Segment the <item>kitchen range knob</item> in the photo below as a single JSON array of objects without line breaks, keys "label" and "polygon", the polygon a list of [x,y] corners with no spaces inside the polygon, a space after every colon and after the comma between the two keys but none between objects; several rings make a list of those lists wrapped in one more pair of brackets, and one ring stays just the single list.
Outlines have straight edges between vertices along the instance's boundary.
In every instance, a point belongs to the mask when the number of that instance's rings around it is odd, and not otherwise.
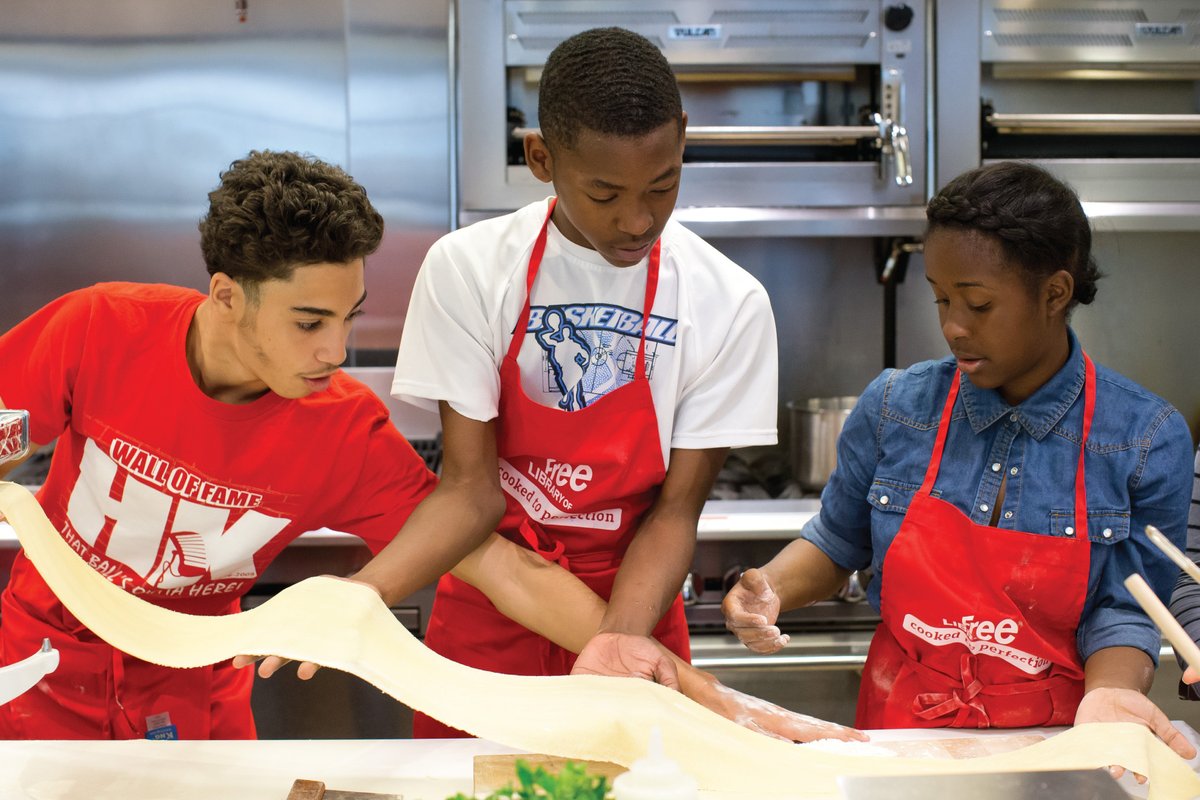
[{"label": "kitchen range knob", "polygon": [[884,25],[889,30],[897,32],[907,29],[912,22],[914,15],[913,9],[906,4],[887,6],[884,12]]}]

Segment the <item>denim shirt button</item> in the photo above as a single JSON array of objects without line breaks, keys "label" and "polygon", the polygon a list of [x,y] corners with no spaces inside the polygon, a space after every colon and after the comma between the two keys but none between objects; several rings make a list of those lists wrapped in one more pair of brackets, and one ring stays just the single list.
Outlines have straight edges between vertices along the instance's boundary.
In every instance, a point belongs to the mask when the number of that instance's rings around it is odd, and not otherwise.
[{"label": "denim shirt button", "polygon": [[991,466],[992,472],[996,472],[1000,471],[1002,465],[1001,464],[997,462],[998,463],[993,463]]},{"label": "denim shirt button", "polygon": [[1009,420],[1009,421],[1014,423],[1018,422],[1018,418],[1016,414],[1015,413],[1010,415]]},{"label": "denim shirt button", "polygon": [[1019,468],[1014,466],[1010,468],[1010,474],[1014,476],[1018,474],[1019,470]]},{"label": "denim shirt button", "polygon": [[1102,535],[1105,539],[1109,539],[1113,536],[1113,532],[1111,528],[1105,528],[1102,533]]},{"label": "denim shirt button", "polygon": [[889,502],[889,496],[885,495],[881,495],[879,499],[880,505],[887,505]]},{"label": "denim shirt button", "polygon": [[984,512],[988,512],[989,508],[988,504],[981,504],[980,507],[980,511]]},{"label": "denim shirt button", "polygon": [[1074,535],[1074,528],[1071,526],[1067,526],[1064,530],[1065,534],[1071,536],[1069,535]]},{"label": "denim shirt button", "polygon": [[1004,518],[1006,519],[1010,519],[1014,516],[1012,511],[1008,511],[1004,513]]}]

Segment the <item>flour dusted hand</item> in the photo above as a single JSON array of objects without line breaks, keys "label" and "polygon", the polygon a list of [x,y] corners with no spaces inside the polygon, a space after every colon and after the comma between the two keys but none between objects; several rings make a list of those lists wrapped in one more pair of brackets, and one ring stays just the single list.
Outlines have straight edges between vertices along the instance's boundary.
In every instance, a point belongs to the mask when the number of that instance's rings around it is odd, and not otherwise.
[{"label": "flour dusted hand", "polygon": [[776,624],[780,611],[780,600],[770,585],[765,574],[759,569],[750,569],[745,572],[723,600],[722,607],[728,629],[747,647],[756,653],[767,654],[776,652],[788,643],[790,636],[782,633]]}]

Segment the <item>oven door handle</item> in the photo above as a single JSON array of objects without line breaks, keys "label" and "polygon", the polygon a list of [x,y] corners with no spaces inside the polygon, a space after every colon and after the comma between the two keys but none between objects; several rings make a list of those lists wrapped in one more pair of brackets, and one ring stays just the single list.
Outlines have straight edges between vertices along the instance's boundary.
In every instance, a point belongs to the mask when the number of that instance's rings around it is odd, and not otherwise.
[{"label": "oven door handle", "polygon": [[911,186],[913,182],[911,165],[908,148],[908,137],[906,129],[898,124],[892,123],[889,127],[889,139],[892,164],[894,168],[893,177],[896,185],[902,187]]},{"label": "oven door handle", "polygon": [[882,156],[879,163],[879,180],[886,180],[890,164],[892,179],[898,187],[912,186],[913,181],[908,146],[908,136],[905,128],[893,120],[876,112],[871,115],[871,121],[876,125],[876,145],[880,150]]},{"label": "oven door handle", "polygon": [[[688,145],[732,145],[755,146],[819,145],[834,146],[854,144],[864,139],[878,139],[880,135],[878,127],[873,125],[854,126],[689,126],[686,130],[686,140]],[[528,133],[540,134],[540,128],[517,127],[512,130],[512,138],[520,140]]]}]

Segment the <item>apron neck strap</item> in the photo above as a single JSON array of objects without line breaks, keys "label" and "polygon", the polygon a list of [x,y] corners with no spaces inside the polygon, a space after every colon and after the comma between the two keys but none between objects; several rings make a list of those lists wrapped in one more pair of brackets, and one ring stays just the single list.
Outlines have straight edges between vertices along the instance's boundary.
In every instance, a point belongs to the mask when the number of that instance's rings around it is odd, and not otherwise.
[{"label": "apron neck strap", "polygon": [[551,197],[548,204],[548,208],[545,218],[534,243],[527,266],[525,300],[514,331],[506,356],[515,360],[519,354],[528,326],[529,319],[531,312],[531,298],[532,288],[545,250],[551,217],[557,201],[557,197]]},{"label": "apron neck strap", "polygon": [[1087,503],[1085,473],[1085,459],[1086,447],[1094,414],[1095,398],[1095,366],[1085,351],[1083,355],[1085,366],[1084,397],[1084,413],[1075,489],[1075,536],[1087,537]]},{"label": "apron neck strap", "polygon": [[[557,201],[557,197],[550,197],[546,215],[532,249],[527,267],[525,301],[505,357],[514,359],[518,357],[527,330],[531,311],[532,289],[545,251],[549,228]],[[649,258],[636,371],[636,380],[642,380],[646,377],[645,362],[645,344],[648,322],[656,295],[659,272],[661,245],[661,236],[652,246]]]},{"label": "apron neck strap", "polygon": [[935,443],[923,481],[918,494],[923,495],[929,495],[938,474],[954,406],[959,392],[961,372],[956,368],[941,414]]},{"label": "apron neck strap", "polygon": [[[1095,366],[1085,351],[1083,355],[1085,368],[1083,417],[1079,458],[1075,478],[1074,505],[1075,523],[1074,536],[1087,538],[1087,503],[1085,473],[1085,460],[1086,446],[1093,420],[1095,401]],[[918,494],[929,495],[938,474],[954,406],[959,393],[961,372],[956,369],[943,408],[931,458]]]}]

